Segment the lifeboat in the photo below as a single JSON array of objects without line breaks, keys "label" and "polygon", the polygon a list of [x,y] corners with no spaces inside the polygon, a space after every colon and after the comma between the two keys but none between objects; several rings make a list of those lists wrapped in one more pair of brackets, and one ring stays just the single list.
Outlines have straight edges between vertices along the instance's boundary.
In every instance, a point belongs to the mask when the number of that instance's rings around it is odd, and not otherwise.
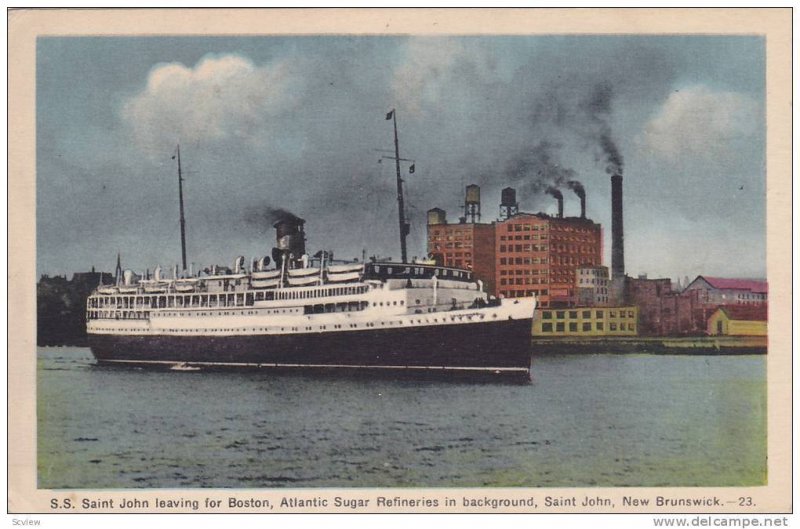
[{"label": "lifeboat", "polygon": [[293,278],[312,276],[320,274],[320,268],[314,268],[308,267],[310,268],[300,268],[288,270],[288,274],[290,278],[295,277]]},{"label": "lifeboat", "polygon": [[254,288],[277,288],[280,284],[280,278],[267,279],[263,279],[251,278],[251,286]]},{"label": "lifeboat", "polygon": [[100,286],[102,287],[98,287],[97,292],[101,294],[108,295],[114,294],[118,292],[118,291],[117,287],[113,286]]},{"label": "lifeboat", "polygon": [[289,277],[288,280],[289,285],[294,286],[304,286],[315,285],[319,284],[320,280],[319,276],[313,275],[315,276],[295,277]]},{"label": "lifeboat", "polygon": [[327,267],[327,272],[330,274],[334,274],[354,272],[361,272],[363,269],[363,263],[351,263],[349,264],[331,265]]},{"label": "lifeboat", "polygon": [[351,272],[337,273],[333,274],[329,273],[327,277],[327,281],[335,283],[342,282],[357,281],[360,279],[361,273],[360,271]]},{"label": "lifeboat", "polygon": [[279,268],[274,270],[262,271],[253,272],[250,277],[254,280],[274,279],[279,277],[281,272]]}]

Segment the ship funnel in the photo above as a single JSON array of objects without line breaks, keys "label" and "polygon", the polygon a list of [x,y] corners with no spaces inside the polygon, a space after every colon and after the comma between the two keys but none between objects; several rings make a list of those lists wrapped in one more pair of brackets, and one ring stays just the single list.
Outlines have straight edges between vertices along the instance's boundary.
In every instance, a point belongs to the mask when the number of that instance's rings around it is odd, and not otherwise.
[{"label": "ship funnel", "polygon": [[[287,264],[289,268],[297,268],[301,266],[300,259],[305,253],[305,239],[304,228],[305,220],[293,215],[287,215],[273,224],[276,230],[276,248],[277,252],[272,252],[276,262],[276,266],[281,267],[283,259],[288,259]],[[282,262],[278,262],[278,255]]]}]

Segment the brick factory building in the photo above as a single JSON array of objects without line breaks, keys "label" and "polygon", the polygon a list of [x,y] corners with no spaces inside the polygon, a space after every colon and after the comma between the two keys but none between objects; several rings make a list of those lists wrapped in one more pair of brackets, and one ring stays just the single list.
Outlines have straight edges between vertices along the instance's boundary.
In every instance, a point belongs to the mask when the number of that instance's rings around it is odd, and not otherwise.
[{"label": "brick factory building", "polygon": [[473,270],[477,279],[483,280],[487,292],[495,294],[495,229],[494,224],[487,224],[462,222],[455,224],[447,224],[445,212],[437,207],[428,212],[428,253],[433,256],[439,264]]},{"label": "brick factory building", "polygon": [[515,213],[502,220],[490,223],[474,222],[475,214],[469,223],[464,216],[455,224],[447,223],[445,212],[439,208],[428,210],[428,253],[443,265],[472,269],[476,277],[484,282],[489,294],[511,298],[537,295],[541,308],[574,306],[577,301],[577,268],[600,266],[602,258],[602,230],[600,225],[582,217],[560,217],[543,214]]},{"label": "brick factory building", "polygon": [[600,225],[584,218],[562,218],[539,214],[521,213],[497,223],[495,233],[497,294],[506,297],[522,297],[536,295],[542,308],[575,306],[576,301],[576,270],[581,267],[601,265],[602,256],[602,231]]}]

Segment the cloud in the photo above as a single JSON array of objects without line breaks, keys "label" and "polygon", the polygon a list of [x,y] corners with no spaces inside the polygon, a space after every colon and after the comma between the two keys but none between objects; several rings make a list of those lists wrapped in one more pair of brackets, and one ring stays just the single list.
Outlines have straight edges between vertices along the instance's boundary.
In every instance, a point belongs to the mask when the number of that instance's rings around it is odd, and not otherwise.
[{"label": "cloud", "polygon": [[269,126],[271,118],[291,109],[294,102],[292,89],[293,79],[286,64],[280,62],[258,67],[247,58],[237,55],[207,55],[191,68],[179,63],[159,64],[150,71],[145,88],[125,103],[121,113],[123,120],[131,129],[136,143],[146,152],[156,149],[163,151],[164,146],[178,141],[202,143],[230,140],[244,141],[259,136],[258,132]]},{"label": "cloud", "polygon": [[689,155],[707,159],[711,159],[729,156],[737,151],[737,146],[755,134],[759,127],[759,115],[757,103],[746,95],[733,92],[715,91],[703,84],[672,92],[657,114],[645,127],[643,135],[640,139],[640,144],[655,154],[667,159],[673,159]]},{"label": "cloud", "polygon": [[392,91],[402,109],[415,114],[445,103],[453,104],[464,98],[472,100],[481,97],[479,91],[490,78],[493,65],[484,48],[469,44],[462,40],[431,37],[410,39],[406,44],[404,58],[395,70],[392,82]]}]

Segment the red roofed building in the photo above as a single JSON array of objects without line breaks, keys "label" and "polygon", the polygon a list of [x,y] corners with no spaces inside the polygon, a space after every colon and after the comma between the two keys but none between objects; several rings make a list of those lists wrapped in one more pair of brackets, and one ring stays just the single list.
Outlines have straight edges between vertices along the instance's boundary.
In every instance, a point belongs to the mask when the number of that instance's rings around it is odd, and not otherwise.
[{"label": "red roofed building", "polygon": [[712,335],[767,336],[767,305],[758,306],[749,305],[737,305],[721,306],[709,317],[707,327],[707,334]]},{"label": "red roofed building", "polygon": [[697,291],[699,303],[707,306],[732,305],[766,305],[768,301],[768,285],[766,281],[699,276],[690,283],[684,291]]}]

